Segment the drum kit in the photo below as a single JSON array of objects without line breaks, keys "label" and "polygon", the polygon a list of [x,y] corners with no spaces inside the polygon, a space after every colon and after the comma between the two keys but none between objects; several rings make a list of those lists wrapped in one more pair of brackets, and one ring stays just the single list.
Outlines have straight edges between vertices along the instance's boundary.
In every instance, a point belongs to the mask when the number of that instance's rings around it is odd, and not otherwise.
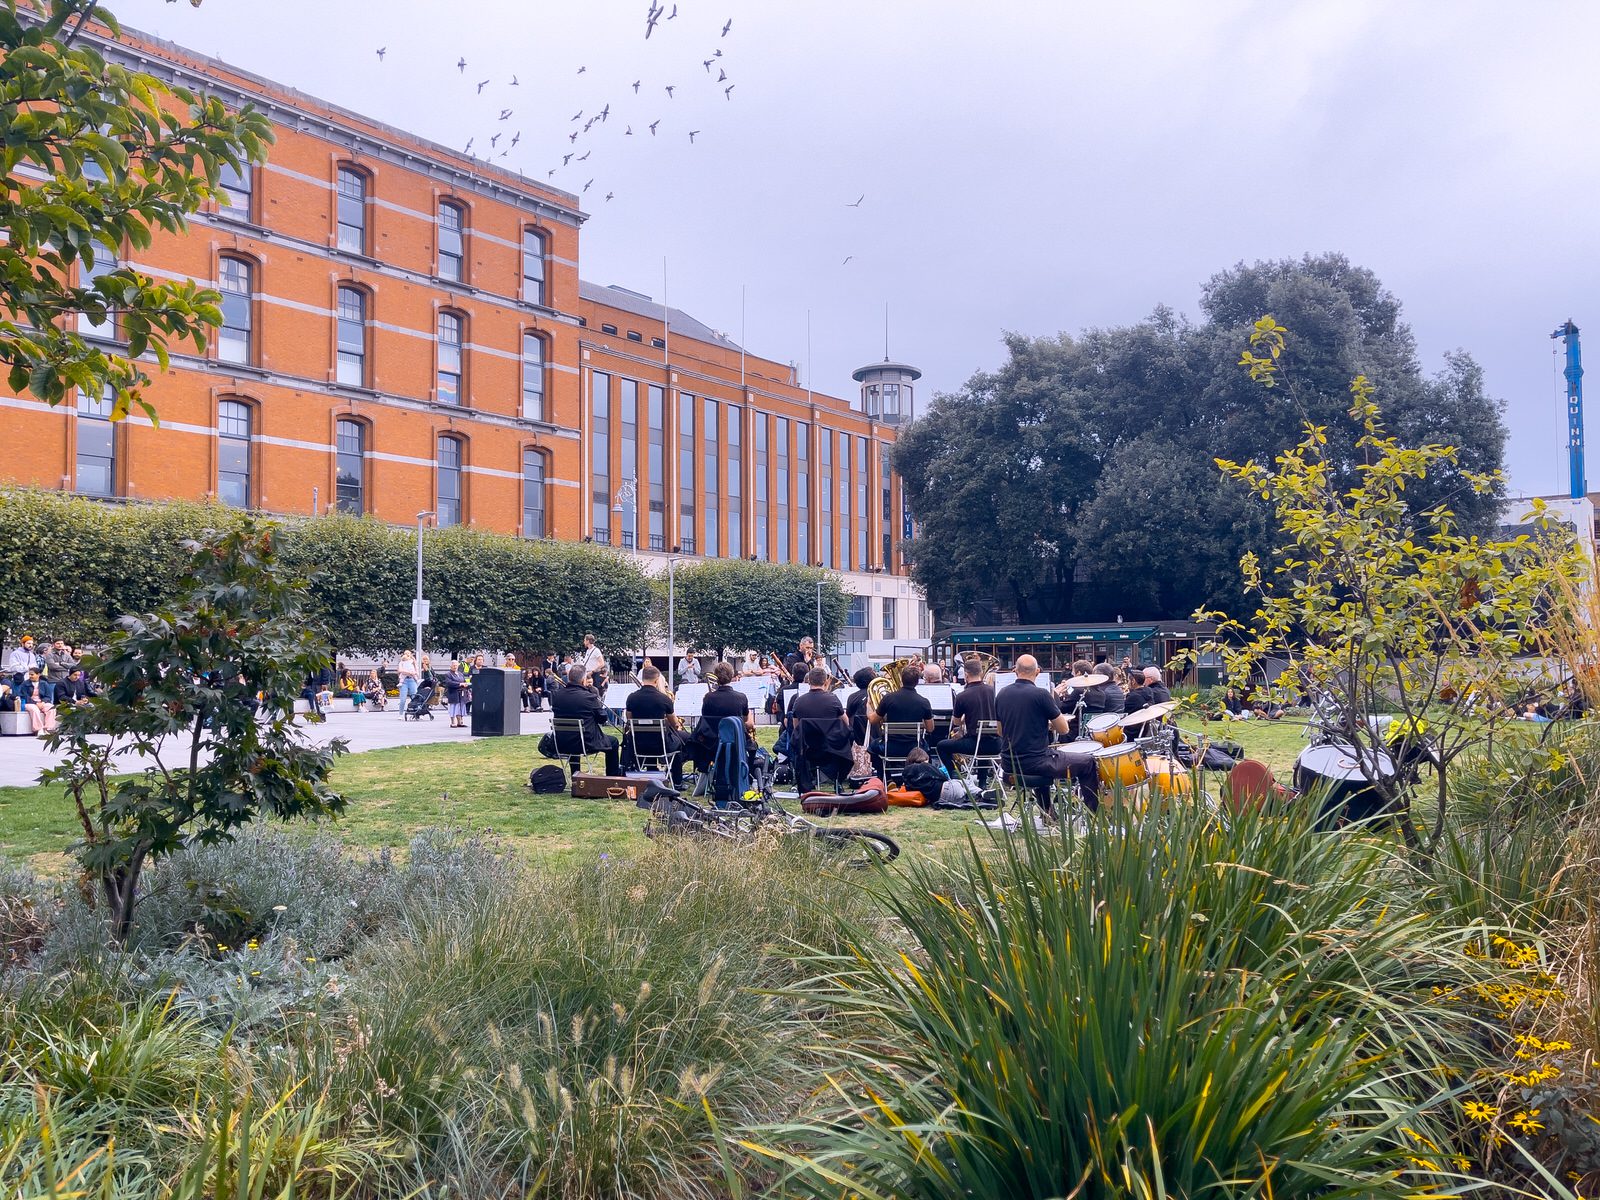
[{"label": "drum kit", "polygon": [[[1190,771],[1176,757],[1178,730],[1166,721],[1179,705],[1177,701],[1165,701],[1128,713],[1079,713],[1079,728],[1085,736],[1059,747],[1069,753],[1093,757],[1101,786],[1129,791],[1145,786],[1157,797],[1193,797],[1194,781]],[[1081,692],[1108,682],[1110,676],[1093,673],[1068,678],[1063,685]],[[1153,735],[1146,732],[1151,726],[1158,730]]]}]

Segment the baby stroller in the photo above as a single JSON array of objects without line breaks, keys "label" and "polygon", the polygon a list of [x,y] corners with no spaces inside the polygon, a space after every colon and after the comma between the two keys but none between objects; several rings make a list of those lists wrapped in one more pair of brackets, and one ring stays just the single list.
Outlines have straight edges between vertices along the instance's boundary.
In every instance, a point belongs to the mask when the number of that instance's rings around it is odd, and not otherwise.
[{"label": "baby stroller", "polygon": [[429,719],[434,719],[434,714],[432,710],[432,700],[437,690],[435,685],[429,683],[423,685],[412,698],[402,715],[403,719],[420,720],[425,716]]}]

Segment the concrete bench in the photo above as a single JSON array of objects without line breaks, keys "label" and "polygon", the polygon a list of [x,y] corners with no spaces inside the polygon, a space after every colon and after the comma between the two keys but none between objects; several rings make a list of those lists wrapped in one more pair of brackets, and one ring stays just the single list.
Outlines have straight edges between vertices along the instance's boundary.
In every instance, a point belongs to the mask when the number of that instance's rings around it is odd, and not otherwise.
[{"label": "concrete bench", "polygon": [[0,713],[0,736],[32,736],[33,732],[30,719],[26,712],[7,711]]}]

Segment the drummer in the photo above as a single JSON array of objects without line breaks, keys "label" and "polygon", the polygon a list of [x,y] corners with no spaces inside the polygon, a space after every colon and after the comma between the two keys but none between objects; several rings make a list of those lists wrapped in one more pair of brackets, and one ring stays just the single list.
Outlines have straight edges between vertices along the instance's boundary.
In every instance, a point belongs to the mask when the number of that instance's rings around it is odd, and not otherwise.
[{"label": "drummer", "polygon": [[[1050,745],[1050,735],[1066,733],[1067,719],[1058,706],[1052,692],[1035,685],[1039,670],[1037,660],[1031,655],[1021,655],[1015,666],[1017,680],[999,692],[995,699],[995,711],[1005,748],[1007,762],[1024,775],[1055,778],[1071,777],[1079,786],[1084,804],[1092,811],[1098,811],[1099,774],[1095,760],[1091,754],[1070,752]],[[1051,810],[1047,793],[1040,805],[1048,816]]]}]

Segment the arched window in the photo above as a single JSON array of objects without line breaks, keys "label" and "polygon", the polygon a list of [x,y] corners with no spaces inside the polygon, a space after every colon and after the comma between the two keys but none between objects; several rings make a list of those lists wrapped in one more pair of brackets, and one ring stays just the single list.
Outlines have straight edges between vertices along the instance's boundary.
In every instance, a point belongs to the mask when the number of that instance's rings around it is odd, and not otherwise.
[{"label": "arched window", "polygon": [[463,512],[463,464],[464,454],[463,439],[449,435],[440,435],[437,439],[436,455],[437,463],[437,493],[435,507],[437,526],[441,528],[461,524]]},{"label": "arched window", "polygon": [[545,343],[542,337],[534,333],[525,333],[523,339],[522,368],[522,416],[526,419],[543,421],[547,419],[545,404]]},{"label": "arched window", "polygon": [[541,305],[547,304],[546,293],[546,239],[542,232],[532,228],[524,229],[522,252],[523,297],[525,301]]},{"label": "arched window", "polygon": [[366,174],[352,167],[342,165],[338,168],[336,184],[337,208],[337,244],[339,249],[361,254],[368,254],[367,217],[368,179]]},{"label": "arched window", "polygon": [[80,494],[111,497],[116,494],[115,427],[110,419],[115,401],[115,388],[108,384],[98,398],[80,388],[77,400],[75,488]]},{"label": "arched window", "polygon": [[441,403],[460,405],[462,401],[462,355],[464,322],[461,314],[448,310],[440,310],[437,322],[437,376],[436,399]]},{"label": "arched window", "polygon": [[219,269],[219,289],[222,295],[222,326],[218,335],[217,356],[222,362],[249,363],[253,361],[253,268],[249,262],[240,258],[227,257],[220,260]]},{"label": "arched window", "polygon": [[524,538],[542,538],[546,536],[546,455],[536,448],[528,447],[523,450],[523,510],[522,531]]},{"label": "arched window", "polygon": [[224,503],[238,507],[250,507],[252,502],[251,447],[253,432],[253,413],[250,405],[234,400],[220,401],[218,412],[218,472],[217,495]]},{"label": "arched window", "polygon": [[[116,256],[97,246],[92,252],[95,256],[93,264],[80,264],[80,288],[92,288],[95,280],[118,269],[120,265]],[[80,334],[106,339],[115,339],[117,335],[115,314],[109,307],[103,319],[97,319],[86,311],[78,316],[78,326]]]},{"label": "arched window", "polygon": [[351,286],[340,286],[337,290],[337,353],[336,378],[338,383],[359,387],[368,386],[367,365],[367,295],[362,289]]},{"label": "arched window", "polygon": [[365,512],[366,476],[366,446],[367,426],[362,422],[351,419],[339,419],[336,423],[336,508],[342,512],[359,515]]},{"label": "arched window", "polygon": [[462,206],[449,202],[441,202],[438,211],[438,274],[442,279],[459,282],[464,280],[464,250],[463,233],[465,225],[465,214]]}]

